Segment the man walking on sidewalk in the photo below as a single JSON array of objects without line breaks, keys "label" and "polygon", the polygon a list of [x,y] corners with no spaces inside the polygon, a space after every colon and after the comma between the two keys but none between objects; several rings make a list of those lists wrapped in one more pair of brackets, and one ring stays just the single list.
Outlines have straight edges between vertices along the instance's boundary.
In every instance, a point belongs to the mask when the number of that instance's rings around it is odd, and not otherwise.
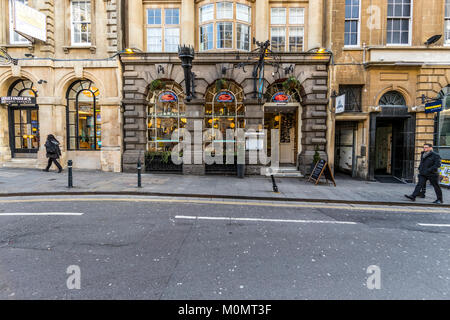
[{"label": "man walking on sidewalk", "polygon": [[437,198],[433,203],[439,204],[443,203],[442,191],[439,185],[439,175],[438,170],[441,165],[441,158],[438,154],[434,152],[431,144],[424,144],[424,150],[421,154],[421,159],[419,167],[418,183],[417,184],[414,191],[411,195],[405,195],[409,200],[415,201],[415,199],[421,192],[425,187],[427,180],[429,180],[435,191]]},{"label": "man walking on sidewalk", "polygon": [[61,154],[61,153],[58,140],[52,134],[48,134],[47,140],[45,144],[46,150],[46,155],[48,159],[48,163],[47,167],[42,171],[44,171],[48,172],[53,162],[57,167],[58,169],[58,173],[62,173],[62,168],[58,161],[57,160]]}]

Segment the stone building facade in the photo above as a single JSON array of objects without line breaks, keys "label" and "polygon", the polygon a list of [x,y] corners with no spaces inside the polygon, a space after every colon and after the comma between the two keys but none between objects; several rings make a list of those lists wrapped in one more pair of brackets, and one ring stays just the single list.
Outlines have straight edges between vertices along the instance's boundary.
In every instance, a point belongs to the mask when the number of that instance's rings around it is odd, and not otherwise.
[{"label": "stone building facade", "polygon": [[[281,138],[276,138],[280,154],[280,162],[296,166],[303,174],[309,172],[316,151],[326,160],[327,148],[328,66],[330,62],[330,54],[318,50],[323,44],[323,1],[286,1],[252,0],[215,1],[211,0],[155,1],[129,0],[125,6],[123,23],[124,45],[140,53],[120,55],[123,68],[124,147],[123,160],[123,171],[135,170],[138,159],[145,161],[144,155],[152,158],[171,149],[179,140],[170,136],[174,129],[182,128],[193,133],[195,125],[202,130],[215,129],[225,136],[225,129],[241,128],[245,130],[279,129]],[[195,79],[193,83],[193,99],[187,101],[185,75],[177,51],[178,45],[193,46],[195,53],[192,69]],[[258,50],[258,43],[263,43],[270,39],[270,46],[265,59],[264,70],[255,75],[253,71],[259,56],[251,51]],[[209,170],[201,156],[194,151],[192,158],[200,156],[200,163],[184,164],[181,170],[186,174],[205,174]],[[261,165],[246,164],[246,174],[259,173]],[[203,142],[197,153],[201,153],[209,147]],[[289,83],[293,90],[288,92]]]},{"label": "stone building facade", "polygon": [[[345,112],[338,114],[330,113],[332,124],[328,133],[330,162],[334,164],[335,170],[347,172],[353,176],[368,179],[391,177],[398,180],[412,181],[416,175],[422,149],[424,143],[433,143],[444,160],[450,158],[447,139],[449,129],[446,110],[450,108],[449,90],[450,78],[450,0],[420,1],[415,0],[401,1],[360,1],[335,0],[329,2],[326,15],[328,27],[326,45],[333,53],[333,63],[330,69],[330,89],[338,94],[346,94]],[[439,113],[425,113],[424,104],[436,98],[443,99],[444,110]]]},{"label": "stone building facade", "polygon": [[0,166],[44,168],[47,161],[44,144],[48,134],[53,134],[61,144],[62,155],[61,160],[64,166],[69,159],[73,160],[74,168],[97,169],[116,172],[121,171],[122,140],[121,115],[121,72],[117,54],[121,50],[120,19],[121,2],[114,0],[91,0],[87,1],[21,0],[15,1],[37,10],[46,15],[45,41],[30,37],[23,37],[15,32],[13,0],[0,0],[0,47],[17,60],[17,64],[0,65],[0,96],[26,96],[34,98],[31,104],[12,103],[0,105]]}]

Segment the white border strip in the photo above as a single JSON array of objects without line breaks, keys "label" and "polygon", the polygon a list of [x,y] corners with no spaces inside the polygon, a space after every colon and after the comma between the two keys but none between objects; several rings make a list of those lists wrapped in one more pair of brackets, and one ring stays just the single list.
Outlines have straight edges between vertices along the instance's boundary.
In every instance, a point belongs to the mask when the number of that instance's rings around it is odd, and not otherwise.
[{"label": "white border strip", "polygon": [[450,227],[450,224],[430,224],[418,223],[418,225],[423,226],[439,227]]},{"label": "white border strip", "polygon": [[210,220],[233,221],[241,221],[264,222],[273,222],[296,223],[306,223],[329,224],[345,224],[356,225],[356,222],[340,221],[335,221],[313,220],[299,220],[279,219],[275,219],[253,218],[248,218],[226,217],[217,217],[195,216],[175,216],[175,219],[179,219],[202,220]]},{"label": "white border strip", "polygon": [[64,216],[80,216],[84,214],[85,213],[81,213],[61,212],[42,212],[28,213],[24,213],[18,212],[16,213],[0,213],[0,217],[3,216],[55,216],[59,215]]}]

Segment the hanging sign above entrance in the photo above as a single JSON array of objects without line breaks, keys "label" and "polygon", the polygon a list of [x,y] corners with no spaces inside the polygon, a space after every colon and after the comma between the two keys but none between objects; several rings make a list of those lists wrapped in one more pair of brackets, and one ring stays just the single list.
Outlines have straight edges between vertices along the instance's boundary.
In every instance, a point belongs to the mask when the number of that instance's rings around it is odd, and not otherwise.
[{"label": "hanging sign above entrance", "polygon": [[344,94],[337,97],[336,98],[336,107],[335,112],[336,114],[345,112],[345,94]]},{"label": "hanging sign above entrance", "polygon": [[279,93],[275,93],[272,98],[272,102],[285,104],[289,102],[291,97],[287,94],[283,92],[277,92]]},{"label": "hanging sign above entrance", "polygon": [[429,113],[438,112],[442,111],[442,100],[438,100],[425,104],[425,113]]},{"label": "hanging sign above entrance", "polygon": [[217,94],[216,99],[217,102],[233,102],[234,100],[234,95],[231,93],[226,91],[222,91]]},{"label": "hanging sign above entrance", "polygon": [[161,93],[159,97],[159,101],[162,102],[177,102],[177,98],[176,94],[170,91],[166,91],[162,93]]},{"label": "hanging sign above entrance", "polygon": [[35,97],[23,96],[8,96],[4,97],[0,97],[0,103],[3,104],[36,104],[36,99]]},{"label": "hanging sign above entrance", "polygon": [[314,181],[316,185],[317,185],[321,178],[323,174],[327,182],[331,180],[336,188],[336,184],[330,167],[327,161],[320,159],[316,164],[308,180],[309,181]]}]

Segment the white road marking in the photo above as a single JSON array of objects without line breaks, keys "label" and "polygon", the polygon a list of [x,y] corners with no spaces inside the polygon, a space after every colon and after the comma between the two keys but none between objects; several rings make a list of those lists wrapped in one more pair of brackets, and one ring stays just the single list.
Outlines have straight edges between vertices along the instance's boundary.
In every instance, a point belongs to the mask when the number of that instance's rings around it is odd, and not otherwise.
[{"label": "white road marking", "polygon": [[418,223],[418,225],[423,226],[441,227],[450,227],[450,224],[430,224]]},{"label": "white road marking", "polygon": [[27,213],[18,212],[14,213],[0,213],[0,216],[51,216],[55,215],[70,216],[80,216],[84,214],[84,213],[61,212],[43,212]]},{"label": "white road marking", "polygon": [[229,220],[236,221],[269,222],[274,222],[297,223],[307,223],[330,224],[349,224],[353,225],[357,224],[356,222],[340,221],[335,221],[313,220],[300,220],[280,219],[276,219],[254,218],[248,218],[226,217],[217,217],[195,216],[175,216],[175,219],[179,219],[202,220],[214,220],[231,221]]}]

